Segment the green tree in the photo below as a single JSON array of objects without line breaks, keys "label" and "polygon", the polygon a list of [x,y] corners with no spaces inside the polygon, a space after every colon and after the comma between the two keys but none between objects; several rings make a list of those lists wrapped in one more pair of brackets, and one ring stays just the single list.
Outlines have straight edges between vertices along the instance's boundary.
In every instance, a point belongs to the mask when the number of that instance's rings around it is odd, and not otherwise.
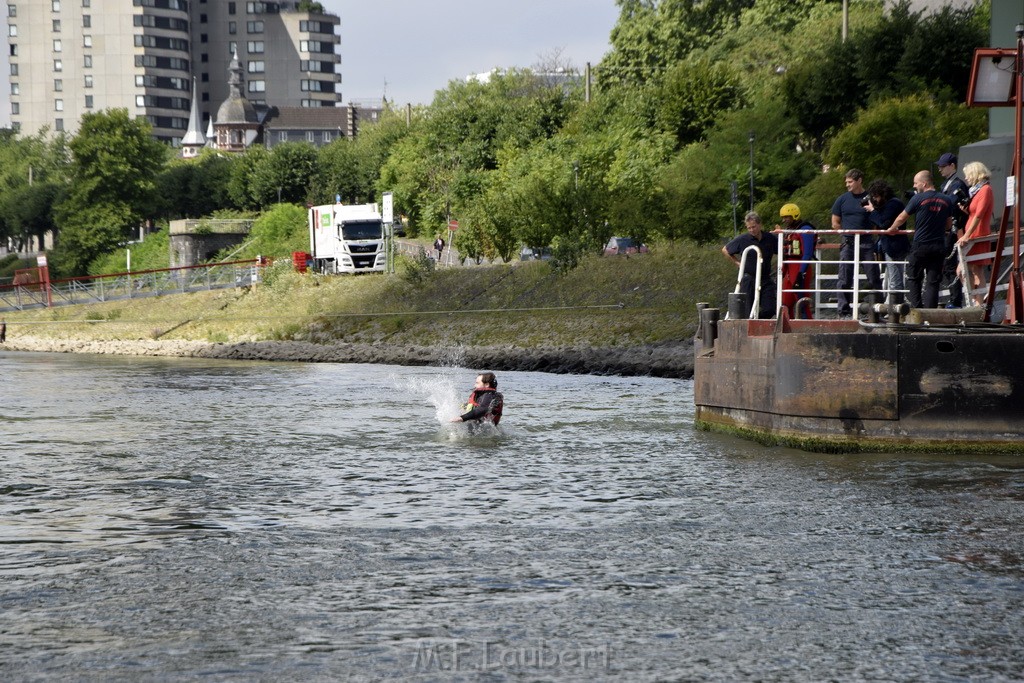
[{"label": "green tree", "polygon": [[943,152],[984,137],[987,123],[984,111],[950,103],[938,103],[924,95],[880,101],[861,112],[853,123],[843,129],[833,138],[825,155],[826,162],[831,166],[862,169],[869,179],[877,177],[890,180],[899,186],[908,187],[910,179],[918,170],[931,168],[933,161]]},{"label": "green tree", "polygon": [[53,214],[54,207],[64,190],[63,185],[46,181],[17,185],[0,195],[0,218],[6,231],[6,236],[12,237],[21,246],[25,245],[29,237],[35,237],[38,244],[43,244],[45,233],[56,230]]},{"label": "green tree", "polygon": [[740,199],[740,215],[749,204],[750,132],[754,134],[754,163],[755,197],[758,201],[788,197],[816,175],[815,155],[796,151],[799,131],[795,121],[784,113],[782,107],[766,103],[755,108],[727,112],[709,133],[705,143],[695,143],[685,148],[665,167],[661,177],[667,215],[665,233],[668,238],[690,238],[704,243],[730,231],[733,223],[730,182],[737,182]]},{"label": "green tree", "polygon": [[42,237],[47,230],[55,230],[52,207],[62,198],[67,186],[68,159],[67,140],[62,134],[48,139],[44,131],[34,136],[19,137],[10,129],[0,130],[0,237],[13,239],[19,248],[23,248],[31,236]]},{"label": "green tree", "polygon": [[79,132],[69,143],[72,156],[69,193],[54,210],[55,220],[60,230],[60,239],[56,248],[55,261],[61,274],[82,274],[92,260],[125,239],[131,229],[153,213],[154,178],[167,159],[168,149],[153,139],[151,126],[143,119],[131,119],[124,108],[87,114],[82,117]]},{"label": "green tree", "polygon": [[237,258],[252,258],[258,255],[266,255],[276,257],[289,257],[293,251],[309,251],[308,215],[305,206],[288,203],[274,204],[254,221],[245,249],[238,253]]},{"label": "green tree", "polygon": [[625,83],[640,84],[660,78],[670,67],[686,58],[693,50],[710,45],[716,37],[735,25],[742,11],[754,5],[753,0],[616,0],[621,14],[610,36],[612,50],[602,61],[597,72],[601,89],[611,88]]},{"label": "green tree", "polygon": [[257,168],[252,179],[253,185],[250,191],[263,209],[279,202],[288,202],[304,204],[310,199],[310,192],[317,163],[317,151],[310,143],[286,143],[275,146],[270,153]]},{"label": "green tree", "polygon": [[61,205],[66,212],[60,218],[61,229],[60,237],[52,260],[54,269],[60,276],[71,276],[85,274],[94,260],[111,251],[125,240],[127,228],[137,223],[138,216],[127,203],[114,201],[81,206],[78,210],[70,211],[68,201]]},{"label": "green tree", "polygon": [[661,104],[655,114],[659,129],[675,136],[680,146],[699,140],[722,112],[738,107],[743,102],[738,77],[723,63],[714,63],[703,59],[678,63],[668,71],[660,88],[658,100]]},{"label": "green tree", "polygon": [[230,178],[228,182],[228,195],[234,205],[240,209],[247,210],[259,209],[262,205],[261,199],[255,191],[257,175],[261,167],[269,156],[269,152],[261,145],[248,148],[245,153],[237,157],[231,167]]},{"label": "green tree", "polygon": [[156,186],[154,212],[154,218],[161,220],[204,217],[224,208],[235,208],[228,190],[235,156],[218,155],[213,149],[202,150],[198,157],[193,159],[175,159],[169,162],[155,179]]},{"label": "green tree", "polygon": [[484,174],[497,168],[499,150],[507,147],[524,148],[557,132],[571,109],[569,95],[526,70],[494,75],[488,83],[454,81],[436,96],[433,105],[415,121],[411,130],[393,145],[389,159],[383,166],[377,189],[394,191],[397,210],[410,216],[411,233],[432,233],[444,223],[450,214],[457,215],[473,202],[485,186]]}]

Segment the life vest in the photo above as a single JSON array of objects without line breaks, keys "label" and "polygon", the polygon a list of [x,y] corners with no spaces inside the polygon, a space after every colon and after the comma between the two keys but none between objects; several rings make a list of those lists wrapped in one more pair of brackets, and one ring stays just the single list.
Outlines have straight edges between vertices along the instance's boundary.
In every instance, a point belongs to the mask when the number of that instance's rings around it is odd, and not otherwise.
[{"label": "life vest", "polygon": [[474,389],[471,393],[467,402],[463,408],[463,412],[467,412],[478,406],[481,395],[485,393],[493,393],[494,395],[488,407],[487,412],[480,420],[491,422],[496,425],[500,422],[503,408],[503,395],[494,389],[489,387],[481,389]]},{"label": "life vest", "polygon": [[816,247],[817,237],[814,226],[806,222],[802,222],[793,228],[802,232],[794,232],[786,234],[786,239],[783,246],[784,252],[784,256],[787,261],[794,260],[804,260],[805,256],[803,246],[803,239],[809,232],[812,239],[812,243],[810,251],[812,256]]}]

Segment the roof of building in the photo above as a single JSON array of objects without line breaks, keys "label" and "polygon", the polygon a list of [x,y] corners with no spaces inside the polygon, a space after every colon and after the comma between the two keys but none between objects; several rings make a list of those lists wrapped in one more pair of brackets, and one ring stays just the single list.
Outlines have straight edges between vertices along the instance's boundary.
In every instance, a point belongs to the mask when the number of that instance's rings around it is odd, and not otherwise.
[{"label": "roof of building", "polygon": [[347,128],[349,112],[346,108],[330,107],[270,107],[264,122],[265,127],[277,130],[330,130],[343,129]]},{"label": "roof of building", "polygon": [[206,137],[204,136],[200,127],[201,122],[199,115],[197,92],[195,77],[193,78],[192,97],[189,122],[187,131],[185,135],[182,139],[182,146],[199,147],[205,146],[206,142]]},{"label": "roof of building", "polygon": [[242,76],[242,71],[236,50],[229,65],[229,96],[219,107],[215,121],[216,125],[225,124],[258,123],[258,118],[255,108],[252,104],[242,93],[244,82]]}]

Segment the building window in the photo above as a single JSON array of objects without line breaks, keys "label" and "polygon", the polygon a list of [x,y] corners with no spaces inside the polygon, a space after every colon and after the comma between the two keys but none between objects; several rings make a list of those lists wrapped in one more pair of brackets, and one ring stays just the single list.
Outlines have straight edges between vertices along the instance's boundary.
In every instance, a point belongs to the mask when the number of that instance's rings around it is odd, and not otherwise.
[{"label": "building window", "polygon": [[93,95],[85,95],[85,109],[92,109],[94,105]]},{"label": "building window", "polygon": [[18,55],[18,45],[16,44],[10,44],[9,47],[9,55],[13,57]]},{"label": "building window", "polygon": [[236,2],[228,2],[228,14],[231,15],[235,15],[236,13]]},{"label": "building window", "polygon": [[62,41],[58,39],[54,40],[53,41],[53,51],[56,52],[61,52],[62,50]]},{"label": "building window", "polygon": [[87,8],[91,7],[91,1],[89,0],[82,0],[82,6],[83,8]]},{"label": "building window", "polygon": [[64,111],[64,106],[63,99],[55,99],[54,103],[55,105],[55,111],[61,112]]},{"label": "building window", "polygon": [[61,19],[53,19],[52,22],[52,32],[61,32]]},{"label": "building window", "polygon": [[63,90],[62,83],[62,79],[55,79],[54,82],[54,91],[55,91],[59,92]]},{"label": "building window", "polygon": [[229,56],[233,56],[237,51],[237,41],[229,41],[228,46],[228,52]]},{"label": "building window", "polygon": [[201,82],[205,83],[209,81],[209,73],[205,72],[201,74]]},{"label": "building window", "polygon": [[136,106],[139,107],[145,107],[145,97],[142,95],[137,95],[136,98]]},{"label": "building window", "polygon": [[64,132],[64,118],[59,118],[55,120],[55,132]]},{"label": "building window", "polygon": [[307,142],[314,143],[315,141],[315,132],[311,131],[307,131],[306,136],[306,138]]},{"label": "building window", "polygon": [[53,62],[53,68],[54,72],[62,72],[63,68],[63,64],[61,59],[55,59]]},{"label": "building window", "polygon": [[84,76],[84,88],[93,88],[93,76],[90,74]]},{"label": "building window", "polygon": [[20,115],[20,104],[16,102],[12,102],[11,105],[11,114],[14,115]]},{"label": "building window", "polygon": [[13,82],[10,85],[11,93],[12,97],[20,94],[20,87],[17,82]]},{"label": "building window", "polygon": [[200,34],[200,42],[203,43],[207,43],[208,41],[208,34],[203,33],[205,34]]},{"label": "building window", "polygon": [[16,5],[12,4],[9,4],[8,9],[8,16],[12,18],[17,16],[17,9]]},{"label": "building window", "polygon": [[83,15],[83,28],[91,28],[91,15]]},{"label": "building window", "polygon": [[83,58],[83,68],[92,68],[93,64],[92,57],[91,55],[84,55]]},{"label": "building window", "polygon": [[254,33],[264,33],[264,21],[248,21],[247,24],[247,33],[253,34]]},{"label": "building window", "polygon": [[83,46],[86,48],[93,48],[93,40],[91,35],[85,35],[83,38]]},{"label": "building window", "polygon": [[13,24],[9,25],[9,36],[12,37],[17,37],[18,33],[17,29],[17,25]]},{"label": "building window", "polygon": [[279,131],[278,134],[278,138],[279,142],[287,142],[288,140],[288,132],[286,131]]},{"label": "building window", "polygon": [[330,131],[324,131],[322,135],[322,139],[324,143],[330,143],[333,139],[333,133]]},{"label": "building window", "polygon": [[264,53],[264,41],[249,41],[247,44],[247,49],[248,53],[253,54]]},{"label": "building window", "polygon": [[247,69],[249,73],[265,73],[265,61],[249,61],[248,64]]},{"label": "building window", "polygon": [[209,100],[209,93],[207,92],[203,92],[205,93],[202,93],[201,101],[206,102],[210,101]]},{"label": "building window", "polygon": [[10,75],[13,76],[17,76],[18,74],[18,64],[14,63],[10,63]]},{"label": "building window", "polygon": [[237,22],[233,21],[229,21],[228,26],[228,32],[231,36],[237,34]]},{"label": "building window", "polygon": [[60,0],[52,0],[51,4],[52,10],[53,11],[58,13],[61,9],[61,4]]},{"label": "building window", "polygon": [[267,83],[263,80],[253,80],[248,82],[248,92],[252,93],[256,93],[265,92],[265,85]]},{"label": "building window", "polygon": [[208,22],[208,18],[207,14],[201,14],[200,17],[200,23],[206,23]]},{"label": "building window", "polygon": [[202,53],[201,56],[201,63],[207,63],[208,61],[208,54],[206,53]]}]

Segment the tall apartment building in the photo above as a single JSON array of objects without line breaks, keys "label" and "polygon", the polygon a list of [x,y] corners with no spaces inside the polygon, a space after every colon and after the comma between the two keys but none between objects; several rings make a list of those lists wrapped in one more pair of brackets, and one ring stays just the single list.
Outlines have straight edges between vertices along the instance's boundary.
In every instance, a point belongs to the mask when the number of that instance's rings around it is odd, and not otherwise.
[{"label": "tall apartment building", "polygon": [[323,12],[316,2],[266,2],[211,0],[14,0],[7,3],[11,123],[30,135],[42,130],[74,132],[83,113],[125,107],[131,115],[148,118],[157,138],[178,145],[187,128],[192,96],[192,77],[196,77],[203,128],[229,94],[228,67],[235,51],[245,72],[246,96],[253,103],[292,107],[336,106],[341,102],[340,74],[336,73],[339,17]]}]

